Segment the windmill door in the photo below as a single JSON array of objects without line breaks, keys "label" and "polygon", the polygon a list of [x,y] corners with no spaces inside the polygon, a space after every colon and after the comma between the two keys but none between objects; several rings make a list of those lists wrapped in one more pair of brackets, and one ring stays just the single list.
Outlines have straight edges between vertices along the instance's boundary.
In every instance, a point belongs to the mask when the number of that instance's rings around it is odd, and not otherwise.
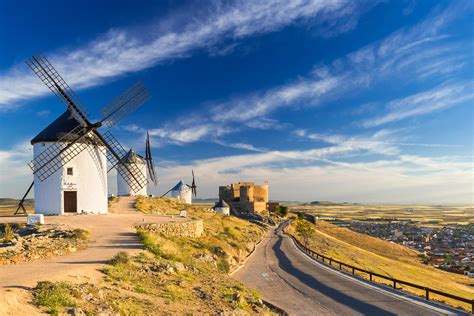
[{"label": "windmill door", "polygon": [[69,213],[69,212],[76,213],[77,211],[77,191],[64,191],[64,212]]}]

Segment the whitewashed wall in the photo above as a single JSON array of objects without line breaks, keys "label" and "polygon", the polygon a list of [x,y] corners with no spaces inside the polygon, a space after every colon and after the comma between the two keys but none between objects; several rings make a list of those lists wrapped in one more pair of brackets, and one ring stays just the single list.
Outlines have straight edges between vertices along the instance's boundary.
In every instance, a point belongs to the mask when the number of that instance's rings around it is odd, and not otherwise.
[{"label": "whitewashed wall", "polygon": [[[58,171],[42,182],[35,175],[34,182],[35,204],[35,213],[48,215],[53,214],[60,215],[64,213],[63,191],[77,191],[77,207],[78,213],[82,212],[100,214],[106,214],[108,209],[107,192],[107,162],[104,148],[91,145],[83,145],[88,147]],[[53,143],[47,142],[45,143],[37,143],[33,146],[34,158]],[[73,176],[66,175],[66,171],[68,167],[73,167]]]},{"label": "whitewashed wall", "polygon": [[192,204],[192,193],[190,188],[186,188],[180,191],[178,190],[175,190],[171,191],[171,196],[174,198],[179,198],[185,202],[187,204]]},{"label": "whitewashed wall", "polygon": [[[117,194],[120,196],[139,196],[137,195],[147,196],[147,185],[145,185],[142,189],[137,192],[133,192],[133,191],[124,179],[118,174],[117,175]],[[139,170],[143,173],[143,175],[147,176],[147,169],[146,164],[135,164]]]},{"label": "whitewashed wall", "polygon": [[214,209],[216,213],[224,214],[225,215],[230,215],[230,211],[229,207],[215,207],[215,209]]}]

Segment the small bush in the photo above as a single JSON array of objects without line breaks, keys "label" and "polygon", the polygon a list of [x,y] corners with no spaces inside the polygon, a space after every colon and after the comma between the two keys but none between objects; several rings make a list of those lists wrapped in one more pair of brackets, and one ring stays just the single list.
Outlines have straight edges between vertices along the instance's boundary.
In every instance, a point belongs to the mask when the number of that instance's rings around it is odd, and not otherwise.
[{"label": "small bush", "polygon": [[89,232],[85,230],[81,229],[75,229],[73,232],[73,238],[81,240],[86,241],[89,239]]},{"label": "small bush", "polygon": [[281,217],[286,217],[288,214],[288,207],[286,206],[282,206],[280,207],[280,211],[279,213]]},{"label": "small bush", "polygon": [[48,281],[43,281],[38,283],[35,289],[35,293],[34,304],[38,306],[42,306],[46,307],[51,314],[57,314],[66,307],[75,307],[76,303],[72,295],[70,294],[71,288],[70,284],[66,282],[59,282],[55,283]]},{"label": "small bush", "polygon": [[14,235],[16,231],[16,229],[11,225],[7,223],[4,228],[3,238],[3,242],[5,243],[10,242],[13,240]]},{"label": "small bush", "polygon": [[113,258],[108,261],[108,263],[115,266],[118,265],[122,264],[123,265],[128,264],[131,260],[130,256],[125,252],[118,252]]},{"label": "small bush", "polygon": [[230,266],[226,258],[220,258],[222,259],[218,260],[217,265],[218,270],[222,271],[223,272],[228,273],[230,270]]}]

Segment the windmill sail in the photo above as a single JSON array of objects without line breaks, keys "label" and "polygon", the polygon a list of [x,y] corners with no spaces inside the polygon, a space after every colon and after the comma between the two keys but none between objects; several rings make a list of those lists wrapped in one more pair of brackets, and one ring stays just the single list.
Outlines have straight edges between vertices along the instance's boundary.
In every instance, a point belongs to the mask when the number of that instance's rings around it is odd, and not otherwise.
[{"label": "windmill sail", "polygon": [[133,191],[137,192],[145,186],[148,182],[146,177],[135,164],[127,164],[122,161],[122,159],[127,153],[125,149],[109,131],[104,134],[103,138],[107,148],[107,158],[110,163],[115,166],[117,172],[128,184]]},{"label": "windmill sail", "polygon": [[197,195],[197,187],[195,181],[194,172],[192,169],[192,181],[191,188],[192,192],[196,198]]},{"label": "windmill sail", "polygon": [[146,146],[145,155],[145,159],[146,161],[149,174],[149,175],[155,186],[157,185],[157,180],[154,168],[154,165],[151,152],[149,137],[149,133],[147,132]]},{"label": "windmill sail", "polygon": [[38,54],[28,59],[26,63],[45,84],[60,100],[64,102],[66,106],[79,122],[84,125],[88,122],[87,118],[90,114],[87,108],[82,104],[77,96],[44,55]]},{"label": "windmill sail", "polygon": [[108,105],[103,112],[105,117],[99,122],[93,124],[88,120],[89,112],[82,104],[74,92],[46,58],[40,54],[30,57],[26,62],[29,66],[54,94],[66,104],[68,110],[76,120],[76,126],[69,132],[59,138],[28,164],[41,181],[45,180],[83,151],[89,145],[105,146],[107,150],[107,158],[116,169],[119,175],[129,184],[133,191],[137,192],[148,183],[146,176],[135,166],[124,163],[121,159],[126,152],[117,140],[108,132],[102,136],[97,129],[104,123],[110,128],[123,119],[149,99],[149,93],[141,82],[138,82]]},{"label": "windmill sail", "polygon": [[54,143],[53,143],[28,164],[36,176],[42,181],[44,181],[85,149],[86,149],[86,145],[92,143],[93,139],[88,135],[87,129],[80,125],[69,132],[65,134]]},{"label": "windmill sail", "polygon": [[148,100],[150,97],[148,91],[140,81],[138,81],[130,88],[122,94],[110,102],[107,106],[102,109],[102,113],[104,117],[101,121],[106,124],[109,128],[115,125],[122,120]]}]

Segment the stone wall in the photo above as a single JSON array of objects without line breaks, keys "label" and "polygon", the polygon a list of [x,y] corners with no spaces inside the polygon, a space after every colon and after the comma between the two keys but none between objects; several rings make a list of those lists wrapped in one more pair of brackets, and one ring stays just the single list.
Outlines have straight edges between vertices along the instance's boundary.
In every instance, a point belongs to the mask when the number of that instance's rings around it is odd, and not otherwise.
[{"label": "stone wall", "polygon": [[268,202],[269,198],[268,189],[268,185],[266,184],[262,185],[255,185],[254,188],[254,201],[257,202]]},{"label": "stone wall", "polygon": [[138,225],[134,228],[141,230],[145,230],[158,233],[161,233],[166,236],[175,236],[184,237],[197,238],[201,236],[203,231],[203,220],[191,220],[193,221],[179,222],[153,223],[144,224]]}]

